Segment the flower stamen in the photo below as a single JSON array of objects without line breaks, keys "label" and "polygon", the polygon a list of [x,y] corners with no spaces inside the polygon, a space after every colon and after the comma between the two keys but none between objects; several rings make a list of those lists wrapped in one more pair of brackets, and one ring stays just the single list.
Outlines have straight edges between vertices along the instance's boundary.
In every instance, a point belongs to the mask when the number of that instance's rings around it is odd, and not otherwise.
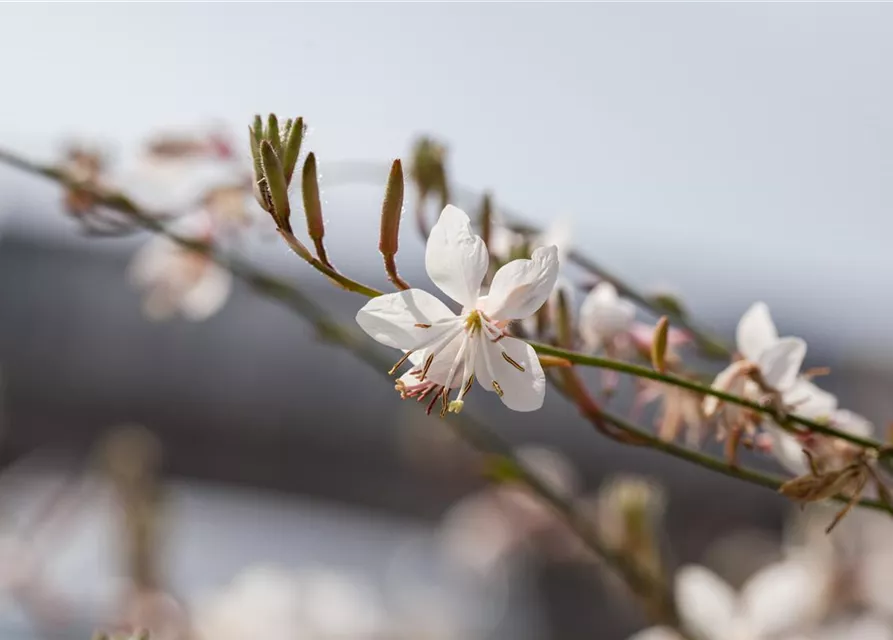
[{"label": "flower stamen", "polygon": [[416,323],[414,326],[417,328],[422,328],[424,329],[431,328],[432,324]]},{"label": "flower stamen", "polygon": [[521,372],[525,372],[525,368],[520,364],[508,355],[506,351],[502,351],[502,355],[503,359],[507,361],[511,365],[519,371]]},{"label": "flower stamen", "polygon": [[399,368],[405,363],[414,352],[411,350],[406,352],[400,360],[389,370],[388,375],[394,375]]},{"label": "flower stamen", "polygon": [[494,380],[493,382],[492,380],[492,386],[495,391],[500,398],[503,397],[504,393],[498,382]]}]

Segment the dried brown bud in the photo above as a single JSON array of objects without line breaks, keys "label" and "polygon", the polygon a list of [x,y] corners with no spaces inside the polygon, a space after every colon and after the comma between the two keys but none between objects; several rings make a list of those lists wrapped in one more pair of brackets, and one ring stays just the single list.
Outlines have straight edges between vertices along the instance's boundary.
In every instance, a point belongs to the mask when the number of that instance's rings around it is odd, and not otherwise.
[{"label": "dried brown bud", "polygon": [[849,466],[839,470],[830,472],[819,475],[809,474],[797,477],[782,484],[778,491],[783,495],[799,502],[812,502],[831,498],[846,490],[854,488],[862,474],[857,466]]}]

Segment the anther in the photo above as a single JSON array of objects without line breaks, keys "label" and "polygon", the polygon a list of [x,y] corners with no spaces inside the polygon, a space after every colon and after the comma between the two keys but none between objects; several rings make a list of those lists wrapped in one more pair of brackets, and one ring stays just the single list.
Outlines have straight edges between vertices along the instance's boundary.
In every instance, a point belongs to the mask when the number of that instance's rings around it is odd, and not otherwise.
[{"label": "anther", "polygon": [[399,361],[389,370],[388,375],[394,375],[399,368],[406,362],[413,352],[414,351],[407,351]]},{"label": "anther", "polygon": [[431,327],[432,326],[431,324],[417,323],[414,326],[417,328],[421,328],[426,329]]},{"label": "anther", "polygon": [[500,398],[503,397],[504,393],[500,386],[498,382],[494,380],[492,383],[492,386],[495,391]]},{"label": "anther", "polygon": [[524,372],[525,368],[512,358],[504,351],[502,351],[502,355],[503,359],[507,361],[511,365],[519,371]]},{"label": "anther", "polygon": [[468,378],[468,379],[462,390],[461,395],[464,396],[470,391],[475,378],[473,374]]},{"label": "anther", "polygon": [[419,378],[420,382],[424,381],[430,368],[433,363],[434,358],[435,354],[433,353],[428,356],[425,362],[421,374]]}]

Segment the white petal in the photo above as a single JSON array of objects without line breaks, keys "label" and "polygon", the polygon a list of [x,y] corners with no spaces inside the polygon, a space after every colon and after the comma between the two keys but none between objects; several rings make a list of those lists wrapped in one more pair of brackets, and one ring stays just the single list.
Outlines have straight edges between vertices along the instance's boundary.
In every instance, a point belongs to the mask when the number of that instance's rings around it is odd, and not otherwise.
[{"label": "white petal", "polygon": [[875,429],[873,424],[864,417],[854,412],[844,409],[839,409],[832,412],[831,419],[832,425],[838,429],[849,434],[865,438],[873,437]]},{"label": "white petal", "polygon": [[481,284],[489,266],[489,257],[483,240],[473,232],[468,216],[461,210],[449,204],[443,211],[438,221],[432,229],[427,242],[426,253],[426,269],[430,278],[445,294],[465,307],[473,307],[478,298]]},{"label": "white petal", "polygon": [[[441,385],[446,385],[448,375],[459,353],[464,337],[467,335],[465,331],[459,331],[446,345],[438,350],[427,372],[426,379]],[[420,368],[427,359],[430,352],[428,349],[422,351],[415,369]],[[454,378],[452,382],[452,387],[460,386],[464,382]],[[458,369],[460,375],[462,375],[462,369]]]},{"label": "white petal", "polygon": [[749,579],[742,589],[740,601],[742,612],[754,634],[759,637],[773,637],[802,626],[816,619],[824,610],[827,583],[824,574],[812,563],[789,560],[770,565],[762,569]]},{"label": "white petal", "polygon": [[497,321],[521,319],[531,316],[544,304],[555,286],[559,267],[556,246],[537,248],[529,259],[521,259],[510,262],[499,269],[494,277],[487,297],[482,304],[482,310]]},{"label": "white petal", "polygon": [[619,297],[615,287],[607,282],[601,282],[588,293],[581,306],[580,313],[580,334],[587,346],[594,348],[600,344],[630,329],[635,319],[636,307],[631,301]]},{"label": "white petal", "polygon": [[670,628],[666,627],[652,627],[641,631],[628,638],[628,640],[682,640],[682,638],[677,632]]},{"label": "white petal", "polygon": [[[545,377],[537,356],[532,347],[519,339],[506,337],[494,343],[485,334],[479,333],[475,367],[475,374],[480,385],[489,391],[494,392],[495,388],[492,382],[496,381],[503,393],[500,400],[509,408],[518,411],[533,411],[542,407],[545,391]],[[503,357],[503,352],[525,370],[518,369]]]},{"label": "white petal", "polygon": [[793,474],[797,476],[806,474],[808,470],[807,458],[803,452],[803,445],[793,436],[774,424],[764,424],[764,430],[771,436],[772,446],[772,454],[780,464]]},{"label": "white petal", "polygon": [[[733,386],[740,387],[741,385],[735,383],[740,382],[745,370],[751,365],[748,361],[740,360],[732,363],[718,374],[712,383],[711,388],[722,392],[728,393],[732,392]],[[706,417],[711,417],[719,408],[720,404],[720,400],[713,396],[705,396],[703,403],[703,411]]]},{"label": "white petal", "polygon": [[184,316],[189,320],[198,321],[206,319],[221,309],[227,300],[232,288],[232,276],[231,272],[212,263],[208,263],[200,280],[190,289],[185,293],[180,301],[180,308]]},{"label": "white petal", "polygon": [[[356,320],[362,329],[375,340],[387,346],[405,350],[413,350],[444,333],[452,326],[451,320],[459,321],[454,313],[442,302],[427,292],[417,289],[410,289],[401,292],[383,295],[372,299],[357,313]],[[433,325],[428,328],[416,325]]]},{"label": "white petal", "polygon": [[757,362],[764,380],[772,388],[783,392],[789,389],[794,385],[803,362],[807,349],[805,341],[799,338],[787,337],[779,340],[761,354]]},{"label": "white petal", "polygon": [[697,638],[705,640],[718,640],[727,638],[732,627],[736,604],[736,594],[729,585],[707,568],[695,565],[690,565],[680,569],[676,574],[675,585],[678,612],[684,626],[695,634]]},{"label": "white petal", "polygon": [[748,309],[741,318],[737,327],[736,338],[738,351],[747,359],[756,362],[759,358],[761,353],[773,345],[779,338],[776,328],[773,322],[767,305],[763,302],[756,302]]},{"label": "white petal", "polygon": [[790,407],[792,412],[798,415],[815,420],[820,419],[829,419],[836,410],[838,402],[836,396],[821,389],[805,378],[799,376],[783,396],[784,403]]}]

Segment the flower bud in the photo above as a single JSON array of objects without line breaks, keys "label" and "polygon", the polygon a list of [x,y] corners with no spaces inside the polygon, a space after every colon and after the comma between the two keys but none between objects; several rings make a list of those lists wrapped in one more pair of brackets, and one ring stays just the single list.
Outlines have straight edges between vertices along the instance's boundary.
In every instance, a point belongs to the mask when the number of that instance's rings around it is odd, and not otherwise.
[{"label": "flower bud", "polygon": [[404,197],[404,181],[401,161],[398,159],[393,162],[390,172],[382,206],[379,249],[385,257],[394,256],[398,250],[399,229]]},{"label": "flower bud", "polygon": [[555,320],[556,324],[557,340],[560,347],[567,348],[572,348],[574,336],[572,316],[568,304],[566,291],[559,287],[554,290],[556,316]]},{"label": "flower bud", "polygon": [[298,117],[285,132],[285,144],[282,155],[282,160],[283,170],[287,184],[291,184],[294,171],[301,149],[305,129],[302,117]]},{"label": "flower bud", "polygon": [[493,216],[492,199],[489,193],[485,193],[482,200],[480,217],[481,237],[486,247],[490,249],[493,222]]},{"label": "flower bud", "polygon": [[302,192],[305,215],[307,223],[308,234],[314,243],[318,256],[323,263],[330,266],[326,253],[323,242],[325,232],[320,198],[315,154],[311,152],[305,161],[302,173]]},{"label": "flower bud", "polygon": [[265,134],[264,138],[269,141],[278,157],[282,158],[282,142],[277,115],[271,113],[268,117],[266,134]]},{"label": "flower bud", "polygon": [[[393,162],[390,172],[382,206],[379,248],[384,260],[385,270],[388,278],[398,289],[405,290],[411,288],[398,274],[395,260],[395,256],[398,250],[399,236],[399,229],[403,206],[404,194],[404,180],[401,160],[397,159]],[[458,400],[448,406],[449,410],[458,413],[462,407],[462,402]]]},{"label": "flower bud", "polygon": [[[263,175],[262,162],[260,150],[260,144],[263,139],[264,132],[262,118],[258,115],[256,115],[252,124],[249,128],[249,139],[251,152],[254,163],[255,182],[258,183],[263,180]],[[260,205],[264,207],[264,202],[259,198]]]},{"label": "flower bud", "polygon": [[667,316],[662,316],[656,325],[651,347],[651,358],[654,369],[661,373],[665,373],[666,367],[666,356],[668,341],[669,321]]},{"label": "flower bud", "polygon": [[287,187],[281,163],[270,141],[264,139],[259,145],[261,157],[263,177],[262,191],[264,198],[267,209],[273,216],[279,228],[290,229],[290,207],[288,199]]}]

